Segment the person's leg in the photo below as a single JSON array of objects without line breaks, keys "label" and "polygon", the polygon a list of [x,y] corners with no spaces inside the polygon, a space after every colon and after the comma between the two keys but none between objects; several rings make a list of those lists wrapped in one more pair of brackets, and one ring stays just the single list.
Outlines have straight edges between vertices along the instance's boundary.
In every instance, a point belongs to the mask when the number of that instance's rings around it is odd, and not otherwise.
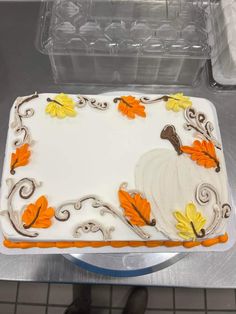
[{"label": "person's leg", "polygon": [[125,307],[123,311],[123,314],[144,314],[147,306],[148,298],[148,292],[146,287],[134,287],[131,292],[129,296]]},{"label": "person's leg", "polygon": [[66,309],[64,314],[88,314],[90,313],[91,299],[91,285],[82,285],[77,284],[79,285],[73,285],[73,301],[71,305]]}]

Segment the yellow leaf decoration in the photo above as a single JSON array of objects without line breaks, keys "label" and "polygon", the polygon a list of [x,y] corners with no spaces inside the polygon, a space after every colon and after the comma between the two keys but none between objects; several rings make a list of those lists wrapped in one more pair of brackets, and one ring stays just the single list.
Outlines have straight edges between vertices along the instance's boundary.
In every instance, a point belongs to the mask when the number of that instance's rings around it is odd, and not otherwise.
[{"label": "yellow leaf decoration", "polygon": [[75,109],[75,102],[72,98],[67,95],[63,93],[59,93],[54,99],[47,98],[48,103],[46,107],[46,113],[50,114],[52,116],[50,117],[65,118],[66,116],[73,117],[77,115],[77,113]]},{"label": "yellow leaf decoration", "polygon": [[175,112],[177,112],[181,110],[182,109],[184,110],[189,107],[192,106],[192,102],[189,97],[183,95],[183,93],[177,93],[168,96],[168,100],[166,102],[166,108],[167,110],[171,110]]},{"label": "yellow leaf decoration", "polygon": [[192,203],[190,203],[186,205],[185,209],[186,213],[185,214],[180,211],[177,211],[173,213],[175,217],[178,222],[176,226],[176,227],[179,231],[179,236],[185,240],[191,240],[195,241],[197,237],[198,238],[203,238],[205,235],[205,231],[203,228],[207,220],[203,217],[201,213],[197,211],[196,206]]}]

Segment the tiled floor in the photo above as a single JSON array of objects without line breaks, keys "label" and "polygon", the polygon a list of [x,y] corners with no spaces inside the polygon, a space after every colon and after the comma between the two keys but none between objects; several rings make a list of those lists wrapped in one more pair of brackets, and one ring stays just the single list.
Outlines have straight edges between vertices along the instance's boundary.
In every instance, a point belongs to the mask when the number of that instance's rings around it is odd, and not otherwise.
[{"label": "tiled floor", "polygon": [[[224,289],[200,289],[170,288],[148,287],[149,297],[146,314],[190,314],[194,313],[201,314],[223,314],[236,313],[236,291],[232,289],[222,290]],[[0,314],[63,314],[67,306],[72,302],[73,294],[73,286],[68,284],[25,283],[0,281]],[[92,288],[92,310],[91,314],[122,314],[122,309],[125,304],[132,287],[128,286],[99,286],[94,285]]]}]

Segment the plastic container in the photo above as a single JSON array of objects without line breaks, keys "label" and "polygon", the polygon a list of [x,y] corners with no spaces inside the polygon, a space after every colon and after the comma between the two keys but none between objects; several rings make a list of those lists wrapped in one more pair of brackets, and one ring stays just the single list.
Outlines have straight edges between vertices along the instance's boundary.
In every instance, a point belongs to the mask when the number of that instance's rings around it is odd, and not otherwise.
[{"label": "plastic container", "polygon": [[236,89],[236,0],[211,0],[210,5],[211,19],[209,19],[209,41],[212,48],[211,57],[211,62],[208,63],[208,71],[210,83],[211,86],[217,89],[224,90],[232,90]]},{"label": "plastic container", "polygon": [[56,0],[42,3],[37,39],[37,47],[43,53],[49,55],[55,81],[61,83],[68,83],[121,84],[194,85],[198,82],[201,72],[210,54],[206,25],[207,18],[206,7],[203,0],[112,0]]}]

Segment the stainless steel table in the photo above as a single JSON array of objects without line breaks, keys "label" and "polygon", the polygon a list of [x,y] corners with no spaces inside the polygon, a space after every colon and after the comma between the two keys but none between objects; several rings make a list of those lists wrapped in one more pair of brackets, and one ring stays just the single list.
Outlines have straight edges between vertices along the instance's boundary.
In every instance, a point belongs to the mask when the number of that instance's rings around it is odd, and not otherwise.
[{"label": "stainless steel table", "polygon": [[[138,277],[126,278],[117,278],[96,274],[83,270],[60,255],[34,255],[12,256],[0,255],[0,279],[13,280],[19,280],[82,283],[100,283],[173,286],[200,287],[229,287],[236,288],[236,274],[235,270],[236,260],[236,247],[226,252],[206,254],[201,253],[189,254],[173,265],[154,273]],[[14,99],[19,95],[29,94],[36,90],[40,92],[54,91],[75,92],[90,94],[111,91],[112,88],[88,86],[57,86],[53,83],[50,69],[49,58],[38,53],[33,45],[34,41],[39,4],[35,2],[31,3],[4,3],[0,1],[0,129],[1,133],[0,144],[0,162],[2,166],[9,112],[10,107]],[[206,77],[204,82],[194,90],[186,89],[185,93],[195,96],[209,98],[216,106],[220,124],[230,184],[235,202],[236,196],[236,103],[235,99],[236,93],[215,93],[207,88]],[[139,87],[136,91],[154,93],[168,92],[167,89]],[[119,89],[128,89],[120,86]]]}]

